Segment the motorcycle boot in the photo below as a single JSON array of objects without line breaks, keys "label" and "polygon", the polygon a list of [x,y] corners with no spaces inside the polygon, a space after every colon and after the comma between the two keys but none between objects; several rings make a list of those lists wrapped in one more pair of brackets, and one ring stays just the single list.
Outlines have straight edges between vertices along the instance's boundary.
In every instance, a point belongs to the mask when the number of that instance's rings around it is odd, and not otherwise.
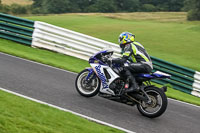
[{"label": "motorcycle boot", "polygon": [[139,91],[139,87],[137,83],[136,82],[135,78],[134,77],[128,69],[126,72],[127,78],[127,82],[129,85],[128,89],[127,87],[125,91],[127,93],[134,92],[138,92]]}]

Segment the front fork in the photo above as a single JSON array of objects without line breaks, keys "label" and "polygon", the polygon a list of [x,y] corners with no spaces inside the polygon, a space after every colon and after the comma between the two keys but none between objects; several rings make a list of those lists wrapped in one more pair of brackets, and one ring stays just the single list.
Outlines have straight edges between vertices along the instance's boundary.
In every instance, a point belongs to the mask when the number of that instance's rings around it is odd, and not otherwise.
[{"label": "front fork", "polygon": [[86,78],[86,82],[87,84],[92,82],[92,79],[96,78],[96,74],[95,74],[93,69],[91,68],[86,68],[89,72]]}]

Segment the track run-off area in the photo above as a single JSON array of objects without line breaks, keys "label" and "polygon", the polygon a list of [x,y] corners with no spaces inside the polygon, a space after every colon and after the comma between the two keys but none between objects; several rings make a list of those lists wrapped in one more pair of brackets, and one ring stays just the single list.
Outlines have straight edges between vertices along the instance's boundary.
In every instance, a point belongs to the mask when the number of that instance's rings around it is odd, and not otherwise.
[{"label": "track run-off area", "polygon": [[32,99],[37,99],[37,101],[42,101],[42,103],[46,103],[67,111],[70,111],[89,119],[115,127],[122,128],[120,129],[124,130],[141,133],[184,133],[196,133],[200,132],[200,107],[170,99],[168,99],[168,107],[165,113],[161,117],[154,119],[150,119],[142,116],[138,111],[136,107],[129,106],[115,102],[96,96],[92,98],[86,98],[79,95],[76,91],[74,83],[77,75],[76,73],[69,72],[65,70],[59,69],[49,66],[8,55],[0,52],[0,88],[4,88],[10,91],[14,94],[18,94],[28,97]]}]

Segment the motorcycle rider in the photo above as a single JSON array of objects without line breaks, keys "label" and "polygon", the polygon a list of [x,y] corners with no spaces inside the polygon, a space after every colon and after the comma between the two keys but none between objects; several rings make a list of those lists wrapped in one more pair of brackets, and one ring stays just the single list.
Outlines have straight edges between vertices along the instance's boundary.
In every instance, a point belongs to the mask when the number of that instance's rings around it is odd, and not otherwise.
[{"label": "motorcycle rider", "polygon": [[[137,85],[134,75],[133,77],[133,74],[142,73],[149,73],[152,71],[153,67],[150,57],[144,48],[139,42],[135,41],[135,35],[129,32],[124,32],[119,35],[119,44],[122,51],[122,53],[121,51],[122,57],[120,58],[116,58],[112,59],[113,64],[114,63],[123,64],[128,61],[129,63],[130,61],[129,65],[127,65],[123,66],[123,72],[127,78],[127,80],[128,84],[125,85],[126,90],[125,91],[126,93],[136,91],[140,90],[139,89],[138,83]],[[128,86],[129,82],[131,85],[132,86]]]}]

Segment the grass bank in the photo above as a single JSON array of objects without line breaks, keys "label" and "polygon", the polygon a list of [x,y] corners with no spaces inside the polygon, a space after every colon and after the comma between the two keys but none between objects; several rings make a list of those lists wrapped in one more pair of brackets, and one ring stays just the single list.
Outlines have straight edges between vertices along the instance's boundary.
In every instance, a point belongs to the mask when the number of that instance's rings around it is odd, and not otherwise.
[{"label": "grass bank", "polygon": [[95,123],[72,114],[67,112],[61,111],[57,109],[48,106],[30,101],[20,97],[1,91],[0,92],[0,107],[1,105],[0,112],[0,132],[3,133],[121,133],[123,132],[116,129]]},{"label": "grass bank", "polygon": [[99,14],[94,13],[82,14],[67,14],[39,16],[30,16],[25,18],[35,20],[42,21],[62,27],[86,34],[105,40],[115,43],[117,43],[118,37],[120,33],[124,31],[128,31],[133,32],[136,36],[136,40],[143,44],[147,50],[150,55],[160,58],[173,63],[177,64],[200,71],[200,67],[199,63],[200,57],[200,49],[199,45],[200,39],[200,22],[195,21],[191,22],[186,21],[186,13],[166,13],[159,13],[116,13],[112,14],[108,13],[104,14],[99,13]]}]

